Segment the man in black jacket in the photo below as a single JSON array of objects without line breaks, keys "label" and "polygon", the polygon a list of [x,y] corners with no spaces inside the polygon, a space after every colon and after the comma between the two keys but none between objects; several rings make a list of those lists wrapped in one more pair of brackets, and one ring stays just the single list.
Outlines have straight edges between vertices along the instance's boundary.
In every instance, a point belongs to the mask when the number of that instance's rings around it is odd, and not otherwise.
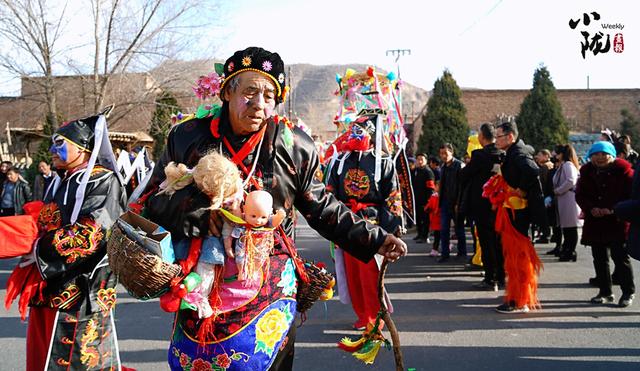
[{"label": "man in black jacket", "polygon": [[453,146],[449,143],[445,143],[440,147],[439,152],[440,157],[443,162],[441,170],[441,176],[439,198],[441,213],[441,258],[437,261],[441,263],[448,261],[450,253],[450,249],[449,245],[450,241],[449,232],[452,219],[455,225],[455,232],[457,239],[457,248],[459,257],[466,257],[466,243],[463,218],[459,217],[456,208],[459,196],[459,171],[465,165],[453,156]]},{"label": "man in black jacket", "polygon": [[416,156],[416,167],[413,173],[413,186],[415,201],[416,218],[417,236],[413,239],[419,243],[425,243],[428,237],[429,231],[429,218],[427,213],[424,209],[435,188],[435,182],[434,175],[427,163],[427,157],[425,153],[421,153]]},{"label": "man in black jacket", "polygon": [[499,283],[504,284],[504,271],[501,246],[495,228],[495,213],[488,199],[482,197],[483,185],[497,172],[497,168],[505,153],[495,147],[495,127],[489,123],[483,123],[480,128],[478,135],[479,142],[484,148],[472,151],[470,163],[460,170],[459,177],[462,188],[467,191],[461,196],[466,199],[461,204],[465,205],[463,213],[471,217],[477,229],[478,237],[482,251],[482,261],[485,273],[484,280],[474,286],[478,289],[497,291]]},{"label": "man in black jacket", "polygon": [[497,217],[502,227],[506,223],[510,223],[514,228],[502,228],[501,236],[506,275],[508,276],[504,303],[495,309],[501,313],[510,313],[527,312],[530,307],[537,307],[539,303],[537,297],[537,277],[541,264],[530,239],[528,232],[532,222],[542,227],[547,225],[542,189],[539,178],[539,171],[538,167],[533,159],[531,151],[527,149],[523,141],[518,139],[518,130],[515,122],[504,122],[497,127],[496,140],[496,147],[507,152],[501,167],[501,172],[506,184],[505,192],[507,197],[502,205],[497,205]]},{"label": "man in black jacket", "polygon": [[[260,189],[271,192],[274,209],[285,209],[286,217],[278,231],[278,235],[255,295],[222,315],[209,317],[213,323],[197,318],[197,312],[180,311],[175,322],[168,362],[172,368],[183,368],[183,356],[195,359],[206,353],[209,359],[219,357],[228,361],[225,347],[232,343],[234,351],[247,353],[252,358],[240,367],[247,369],[291,370],[293,366],[295,335],[295,296],[297,280],[295,272],[301,268],[291,245],[294,233],[294,219],[297,211],[324,237],[333,241],[359,260],[367,262],[378,253],[393,261],[406,254],[406,245],[393,235],[357,216],[345,205],[328,192],[317,175],[320,163],[314,142],[300,128],[274,114],[276,106],[284,101],[287,90],[284,64],[279,55],[257,47],[251,47],[235,52],[222,67],[225,75],[220,85],[221,106],[202,108],[203,112],[173,127],[169,135],[165,151],[158,161],[145,193],[153,193],[165,179],[164,168],[171,161],[193,168],[205,154],[212,150],[220,152],[231,159],[242,172],[245,179],[243,186],[246,191]],[[173,239],[186,239],[192,242],[209,235],[220,236],[222,221],[219,212],[210,212],[210,199],[194,185],[178,190],[173,196],[155,194],[146,201],[146,210],[151,220],[171,231]],[[267,334],[254,329],[271,320],[276,314],[279,331],[269,330],[269,345],[266,350],[254,345]],[[232,274],[233,264],[225,264],[225,277],[221,290],[237,281]],[[202,339],[225,339],[204,344]],[[193,249],[185,255],[177,258],[187,261]],[[231,305],[235,300],[223,301],[223,305]],[[203,204],[208,207],[194,208]]]}]

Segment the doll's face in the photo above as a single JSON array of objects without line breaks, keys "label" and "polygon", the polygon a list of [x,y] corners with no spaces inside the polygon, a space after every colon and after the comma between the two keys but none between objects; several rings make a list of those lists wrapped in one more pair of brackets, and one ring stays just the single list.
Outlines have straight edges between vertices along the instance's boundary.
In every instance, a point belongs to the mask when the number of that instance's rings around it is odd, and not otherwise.
[{"label": "doll's face", "polygon": [[244,219],[246,222],[254,227],[260,227],[266,225],[268,222],[272,212],[273,200],[270,194],[264,191],[255,191],[248,194],[245,201],[244,212]]},{"label": "doll's face", "polygon": [[266,225],[268,221],[271,214],[271,209],[257,203],[251,202],[245,203],[245,221],[251,225],[255,227],[260,227]]}]

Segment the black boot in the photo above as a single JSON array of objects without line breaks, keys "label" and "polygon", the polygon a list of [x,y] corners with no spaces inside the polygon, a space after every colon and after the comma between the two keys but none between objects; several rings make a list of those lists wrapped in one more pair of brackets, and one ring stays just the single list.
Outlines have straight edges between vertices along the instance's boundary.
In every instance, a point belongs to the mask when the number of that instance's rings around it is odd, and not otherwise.
[{"label": "black boot", "polygon": [[567,262],[571,261],[576,262],[577,260],[577,253],[574,251],[570,251],[568,252],[563,252],[560,254],[559,261],[562,262]]},{"label": "black boot", "polygon": [[564,238],[564,241],[562,245],[562,249],[559,257],[559,261],[564,262],[573,261],[574,263],[577,259],[576,248],[578,237],[577,227],[571,227],[562,229]]},{"label": "black boot", "polygon": [[560,247],[556,246],[555,248],[546,252],[546,255],[550,255],[559,256],[560,252]]}]

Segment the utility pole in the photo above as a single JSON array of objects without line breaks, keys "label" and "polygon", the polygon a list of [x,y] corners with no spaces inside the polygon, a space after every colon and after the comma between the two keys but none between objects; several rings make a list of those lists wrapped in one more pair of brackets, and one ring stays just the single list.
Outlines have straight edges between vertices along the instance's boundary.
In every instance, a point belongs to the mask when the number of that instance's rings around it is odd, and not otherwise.
[{"label": "utility pole", "polygon": [[293,121],[293,114],[292,116],[293,108],[293,97],[291,92],[293,91],[291,83],[292,83],[292,77],[291,66],[288,66],[288,84],[290,91],[289,97],[287,97],[288,101],[288,118]]},{"label": "utility pole", "polygon": [[386,56],[395,56],[395,62],[397,65],[398,76],[398,80],[400,80],[400,69],[398,61],[401,56],[410,55],[411,55],[411,50],[409,49],[393,49],[391,50],[387,50],[386,52]]}]

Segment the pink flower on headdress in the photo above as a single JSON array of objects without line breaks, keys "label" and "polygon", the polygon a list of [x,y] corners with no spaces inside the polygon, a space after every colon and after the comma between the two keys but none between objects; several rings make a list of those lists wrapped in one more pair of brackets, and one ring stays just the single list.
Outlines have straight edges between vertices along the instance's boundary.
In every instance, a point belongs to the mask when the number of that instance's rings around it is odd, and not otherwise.
[{"label": "pink flower on headdress", "polygon": [[262,63],[262,69],[267,72],[269,72],[272,68],[272,64],[271,62],[267,60]]},{"label": "pink flower on headdress", "polygon": [[196,86],[192,88],[197,97],[201,99],[206,99],[209,97],[215,97],[220,91],[221,79],[219,75],[214,72],[206,76],[201,76],[196,82]]},{"label": "pink flower on headdress", "polygon": [[234,69],[234,62],[232,61],[230,61],[228,67],[227,66],[228,72],[232,72]]}]

